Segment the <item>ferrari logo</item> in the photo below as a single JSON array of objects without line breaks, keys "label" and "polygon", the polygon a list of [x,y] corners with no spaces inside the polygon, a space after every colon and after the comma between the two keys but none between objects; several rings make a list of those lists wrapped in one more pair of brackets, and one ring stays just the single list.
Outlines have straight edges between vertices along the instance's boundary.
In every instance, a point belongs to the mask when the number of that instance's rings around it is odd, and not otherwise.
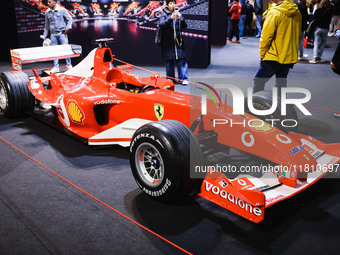
[{"label": "ferrari logo", "polygon": [[161,120],[163,118],[164,114],[164,106],[160,104],[156,103],[154,105],[154,112],[158,120]]}]

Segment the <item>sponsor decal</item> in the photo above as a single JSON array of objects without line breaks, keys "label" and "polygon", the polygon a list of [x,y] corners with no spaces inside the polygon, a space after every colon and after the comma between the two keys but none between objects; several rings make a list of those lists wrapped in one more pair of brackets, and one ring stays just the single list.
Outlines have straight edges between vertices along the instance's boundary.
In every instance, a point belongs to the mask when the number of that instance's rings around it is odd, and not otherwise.
[{"label": "sponsor decal", "polygon": [[11,51],[11,56],[13,56],[19,58],[20,58],[20,54],[15,51],[11,50],[10,53]]},{"label": "sponsor decal", "polygon": [[77,123],[81,123],[82,124],[85,117],[85,116],[83,112],[79,106],[76,101],[72,100],[71,99],[68,103],[67,109],[68,113],[73,121]]},{"label": "sponsor decal", "polygon": [[18,71],[22,71],[22,69],[21,65],[14,63],[13,64],[13,69]]},{"label": "sponsor decal", "polygon": [[232,181],[233,186],[238,189],[248,189],[254,187],[254,184],[248,179],[244,177],[242,178],[240,178]]},{"label": "sponsor decal", "polygon": [[298,152],[302,150],[303,150],[305,149],[301,146],[297,146],[295,147],[289,151],[292,156],[293,156]]},{"label": "sponsor decal", "polygon": [[241,140],[243,144],[247,147],[252,147],[255,143],[255,139],[253,135],[249,132],[244,132],[241,136]]},{"label": "sponsor decal", "polygon": [[237,206],[241,209],[256,216],[260,216],[262,215],[262,211],[259,207],[255,207],[244,201],[229,193],[223,189],[221,189],[217,186],[215,186],[207,181],[205,181],[205,190],[217,196],[219,196],[226,201]]},{"label": "sponsor decal", "polygon": [[225,180],[224,180],[221,180],[219,183],[223,189],[224,188],[229,185],[228,184]]},{"label": "sponsor decal", "polygon": [[156,103],[154,105],[154,112],[156,116],[157,119],[160,120],[163,118],[165,110],[163,105]]},{"label": "sponsor decal", "polygon": [[146,138],[151,139],[158,143],[162,148],[164,148],[160,141],[159,140],[155,138],[155,136],[148,133],[142,133],[138,135],[131,141],[130,148],[130,152],[132,152],[132,149],[134,145],[138,140],[142,138]]},{"label": "sponsor decal", "polygon": [[21,61],[17,59],[13,58],[12,57],[12,62],[17,64],[20,65],[21,65]]},{"label": "sponsor decal", "polygon": [[324,151],[319,149],[318,147],[311,142],[307,140],[303,139],[301,139],[302,146],[303,146],[305,150],[306,150],[316,159],[320,156],[324,154]]},{"label": "sponsor decal", "polygon": [[276,139],[280,142],[284,144],[290,144],[292,142],[291,139],[287,136],[282,134],[278,134],[277,136],[276,134]]},{"label": "sponsor decal", "polygon": [[266,204],[270,204],[282,199],[283,199],[287,196],[283,195],[279,195],[273,198],[269,198],[266,200]]},{"label": "sponsor decal", "polygon": [[271,186],[267,185],[263,185],[265,186],[262,186],[255,188],[255,190],[264,191],[271,188]]},{"label": "sponsor decal", "polygon": [[102,101],[98,101],[94,102],[94,105],[98,105],[111,104],[120,104],[120,100],[104,99],[100,100]]},{"label": "sponsor decal", "polygon": [[155,191],[151,191],[143,186],[137,182],[138,186],[142,189],[143,192],[151,196],[154,196],[155,197],[163,195],[169,188],[171,185],[171,181],[167,178],[163,187],[159,190]]},{"label": "sponsor decal", "polygon": [[250,125],[248,121],[248,123],[250,128],[254,130],[255,131],[261,132],[268,133],[274,130],[274,128],[269,124],[261,120],[252,120],[251,124]]}]

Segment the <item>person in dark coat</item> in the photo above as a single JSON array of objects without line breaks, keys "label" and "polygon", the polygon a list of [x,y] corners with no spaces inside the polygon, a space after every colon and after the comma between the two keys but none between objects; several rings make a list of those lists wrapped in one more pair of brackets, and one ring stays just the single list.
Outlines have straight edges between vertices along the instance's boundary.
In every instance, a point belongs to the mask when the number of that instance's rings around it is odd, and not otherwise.
[{"label": "person in dark coat", "polygon": [[261,37],[261,29],[262,31],[261,25],[261,21],[263,13],[263,9],[262,0],[254,0],[254,10],[256,17],[256,21],[257,33],[256,37]]},{"label": "person in dark coat", "polygon": [[339,40],[339,41],[338,45],[331,62],[330,65],[333,71],[338,74],[340,75],[340,32],[338,29],[338,32],[335,33],[336,36]]},{"label": "person in dark coat", "polygon": [[303,52],[303,41],[305,36],[305,32],[308,26],[307,21],[308,23],[308,13],[306,4],[306,0],[299,0],[299,1],[297,4],[297,5],[302,17],[301,32],[301,36],[299,40],[299,60],[306,60],[307,54],[304,55]]},{"label": "person in dark coat", "polygon": [[250,4],[248,0],[246,2],[246,16],[245,21],[244,36],[247,36],[252,35],[252,24],[254,9],[252,4]]},{"label": "person in dark coat", "polygon": [[320,4],[320,8],[315,11],[314,16],[314,25],[316,26],[314,34],[314,42],[313,55],[313,59],[309,61],[309,63],[314,64],[321,63],[325,62],[325,60],[321,58],[326,44],[328,32],[332,17],[332,13],[331,4],[329,0],[322,0]]},{"label": "person in dark coat", "polygon": [[187,85],[189,81],[188,72],[188,66],[186,56],[185,47],[183,39],[182,30],[187,27],[187,25],[184,18],[178,10],[176,10],[176,0],[166,0],[167,6],[164,8],[159,21],[159,26],[162,31],[161,34],[161,46],[162,56],[165,61],[166,67],[166,75],[169,77],[175,77],[175,62],[177,65],[178,73],[178,77],[181,81],[183,85]]},{"label": "person in dark coat", "polygon": [[[330,65],[333,71],[338,74],[340,75],[340,32],[338,29],[335,34],[339,41],[338,45],[331,62]],[[334,113],[334,117],[340,119],[340,114],[338,113]]]}]

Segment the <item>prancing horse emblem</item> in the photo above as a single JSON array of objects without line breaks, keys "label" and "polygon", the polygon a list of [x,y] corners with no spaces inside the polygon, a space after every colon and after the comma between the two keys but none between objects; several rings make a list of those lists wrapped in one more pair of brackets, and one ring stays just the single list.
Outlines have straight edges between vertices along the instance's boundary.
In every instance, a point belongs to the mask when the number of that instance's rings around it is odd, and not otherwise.
[{"label": "prancing horse emblem", "polygon": [[158,120],[161,120],[163,118],[164,114],[164,106],[160,104],[156,103],[154,105],[154,111],[156,116]]}]

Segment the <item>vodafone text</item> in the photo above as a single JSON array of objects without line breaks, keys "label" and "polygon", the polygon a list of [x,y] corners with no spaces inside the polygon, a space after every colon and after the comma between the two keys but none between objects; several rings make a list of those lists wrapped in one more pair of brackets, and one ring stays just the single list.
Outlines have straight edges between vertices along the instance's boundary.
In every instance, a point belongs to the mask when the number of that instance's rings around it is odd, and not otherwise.
[{"label": "vodafone text", "polygon": [[205,181],[205,190],[214,194],[214,195],[218,195],[223,199],[233,204],[237,205],[237,206],[245,211],[255,215],[256,216],[261,216],[262,212],[262,210],[258,207],[254,207],[248,203],[238,198],[224,190],[217,186],[215,186],[207,181]]}]

